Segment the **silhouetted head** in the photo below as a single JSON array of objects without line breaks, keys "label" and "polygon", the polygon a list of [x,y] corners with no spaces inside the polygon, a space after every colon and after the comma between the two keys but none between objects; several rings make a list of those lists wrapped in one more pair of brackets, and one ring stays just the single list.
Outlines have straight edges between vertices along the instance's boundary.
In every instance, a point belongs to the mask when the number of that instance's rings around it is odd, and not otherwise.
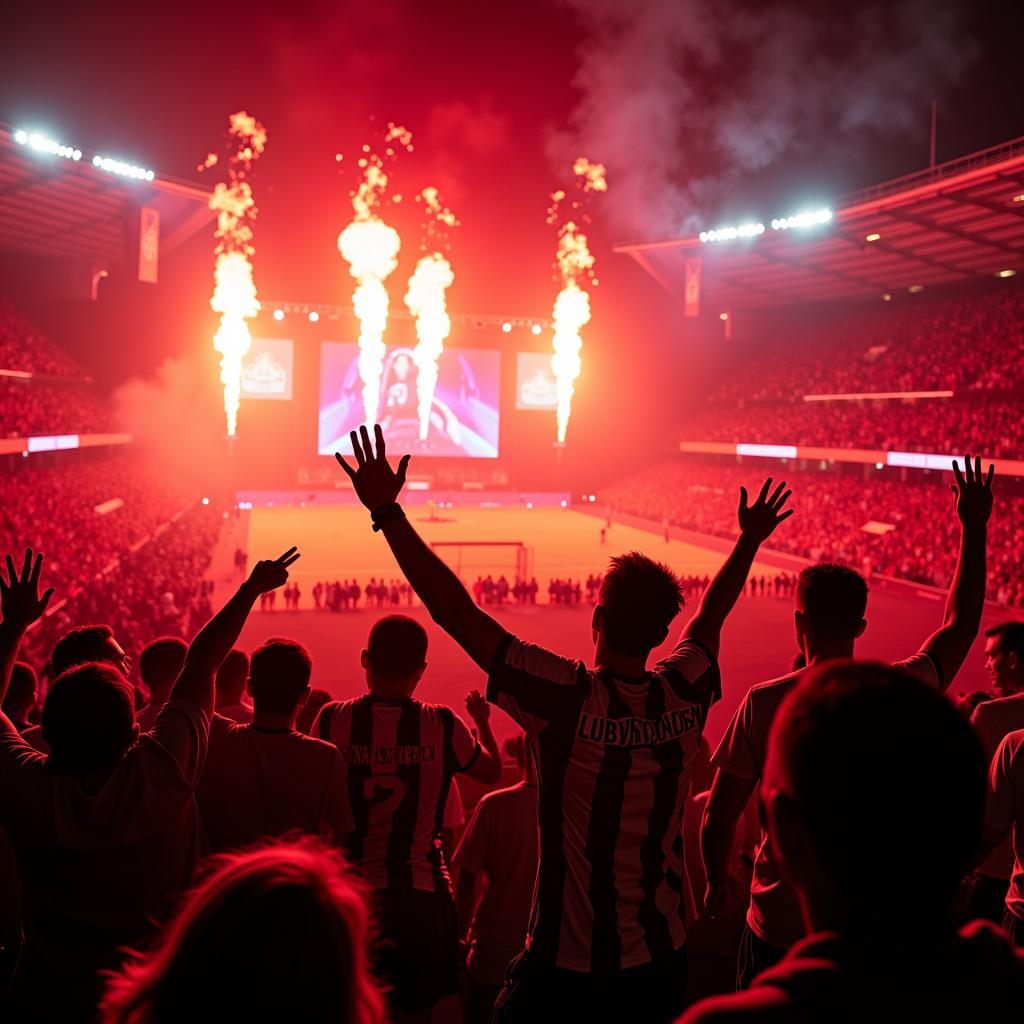
[{"label": "silhouetted head", "polygon": [[597,606],[594,610],[592,625],[595,643],[604,645],[611,651],[631,657],[644,657],[665,640],[670,626],[684,604],[683,591],[678,576],[667,566],[635,551],[612,558],[601,582]]},{"label": "silhouetted head", "polygon": [[300,642],[286,638],[271,638],[254,651],[250,659],[248,689],[253,701],[254,710],[256,714],[295,715],[309,694],[312,661],[308,651]]},{"label": "silhouetted head", "polygon": [[986,771],[981,745],[968,724],[944,694],[904,672],[884,664],[831,661],[809,670],[782,704],[771,731],[761,794],[771,845],[782,870],[809,908],[837,907],[845,922],[899,917],[903,920],[949,918],[960,881],[971,867],[979,846]]},{"label": "silhouetted head", "polygon": [[13,667],[8,689],[3,701],[3,711],[15,724],[20,726],[27,722],[30,714],[36,705],[38,689],[37,673],[29,663],[18,661]]},{"label": "silhouetted head", "polygon": [[57,678],[50,687],[44,703],[42,719],[43,735],[50,749],[50,761],[56,768],[76,776],[107,773],[113,770],[138,737],[132,685],[116,667],[105,663],[91,662],[72,667]]},{"label": "silhouetted head", "polygon": [[295,725],[297,730],[306,734],[312,734],[312,728],[318,714],[322,707],[331,700],[330,694],[325,690],[313,687],[298,714]]},{"label": "silhouetted head", "polygon": [[234,647],[227,655],[219,667],[215,677],[216,700],[218,707],[237,704],[242,700],[250,670],[250,659],[246,652]]},{"label": "silhouetted head", "polygon": [[142,680],[149,689],[152,703],[165,700],[184,665],[189,646],[180,637],[164,636],[150,642],[142,651],[139,662],[139,672]]},{"label": "silhouetted head", "polygon": [[411,617],[400,615],[388,615],[379,619],[371,629],[366,647],[361,653],[361,663],[366,673],[367,684],[371,692],[385,693],[391,696],[408,696],[413,693],[426,668],[427,634],[423,627]]},{"label": "silhouetted head", "polygon": [[818,563],[804,568],[799,575],[796,593],[795,619],[798,643],[806,655],[808,644],[852,644],[863,632],[867,625],[865,617],[868,590],[863,576],[848,566],[832,563]]},{"label": "silhouetted head", "polygon": [[113,631],[109,625],[97,624],[73,628],[63,635],[55,644],[51,657],[52,672],[55,677],[60,675],[73,666],[90,662],[101,662],[115,666],[127,675],[131,668],[131,660],[115,639]]},{"label": "silhouetted head", "polygon": [[293,844],[276,844],[211,859],[205,879],[193,890],[147,954],[127,966],[111,981],[102,1007],[105,1024],[168,1024],[200,1017],[210,1020],[289,1020],[323,1024],[378,1024],[385,1019],[385,1004],[369,967],[368,952],[373,936],[367,891],[338,852],[311,840]]},{"label": "silhouetted head", "polygon": [[1024,690],[1024,622],[1012,620],[995,625],[986,631],[985,658],[985,667],[997,692],[1002,696],[1007,696]]}]

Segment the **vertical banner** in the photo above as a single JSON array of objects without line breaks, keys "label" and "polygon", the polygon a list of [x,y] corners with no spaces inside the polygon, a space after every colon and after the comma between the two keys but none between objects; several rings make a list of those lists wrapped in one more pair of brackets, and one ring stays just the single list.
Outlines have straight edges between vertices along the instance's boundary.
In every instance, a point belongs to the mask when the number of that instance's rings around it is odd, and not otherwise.
[{"label": "vertical banner", "polygon": [[700,306],[701,262],[700,257],[685,257],[685,288],[684,295],[685,317],[690,318],[699,316]]},{"label": "vertical banner", "polygon": [[157,283],[158,277],[159,237],[159,211],[148,207],[142,207],[140,212],[139,233],[138,276],[140,281],[148,283]]}]

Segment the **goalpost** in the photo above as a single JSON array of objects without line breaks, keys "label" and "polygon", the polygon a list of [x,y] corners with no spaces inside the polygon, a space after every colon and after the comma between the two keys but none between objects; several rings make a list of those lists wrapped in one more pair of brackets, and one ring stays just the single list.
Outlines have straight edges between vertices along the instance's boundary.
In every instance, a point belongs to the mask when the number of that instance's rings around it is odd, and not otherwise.
[{"label": "goalpost", "polygon": [[491,576],[496,580],[503,574],[511,586],[517,577],[525,581],[531,578],[533,570],[532,548],[520,541],[467,541],[447,540],[431,542],[431,548],[448,563],[465,585],[471,586],[478,576]]}]

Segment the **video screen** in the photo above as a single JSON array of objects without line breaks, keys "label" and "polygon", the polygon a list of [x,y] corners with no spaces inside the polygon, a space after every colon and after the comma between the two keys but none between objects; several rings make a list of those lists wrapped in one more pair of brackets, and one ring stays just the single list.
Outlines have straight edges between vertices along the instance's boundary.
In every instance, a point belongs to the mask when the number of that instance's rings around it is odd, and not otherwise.
[{"label": "video screen", "polygon": [[552,357],[550,353],[519,352],[517,356],[517,372],[515,409],[520,410],[555,410],[557,406],[556,382],[552,368]]},{"label": "video screen", "polygon": [[242,362],[240,398],[247,399],[289,401],[293,397],[293,340],[256,337],[252,339],[250,348]]},{"label": "video screen", "polygon": [[[475,349],[445,349],[439,361],[439,373],[431,408],[426,440],[420,440],[416,381],[418,374],[411,347],[392,346],[386,349],[377,416],[387,438],[390,453],[421,456],[497,458],[499,441],[500,360],[498,351]],[[320,455],[352,454],[349,432],[366,422],[358,364],[359,350],[357,344],[326,341],[321,345],[321,360],[318,450]]]}]

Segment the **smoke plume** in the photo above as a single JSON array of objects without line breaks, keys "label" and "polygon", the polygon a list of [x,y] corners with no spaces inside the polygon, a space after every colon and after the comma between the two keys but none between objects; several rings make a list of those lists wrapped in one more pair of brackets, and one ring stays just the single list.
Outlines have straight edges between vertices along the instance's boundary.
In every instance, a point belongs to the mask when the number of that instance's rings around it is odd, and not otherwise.
[{"label": "smoke plume", "polygon": [[605,162],[616,189],[608,202],[614,230],[628,237],[669,237],[707,223],[730,183],[805,151],[832,146],[845,153],[873,138],[919,137],[926,154],[928,104],[932,97],[942,97],[977,54],[960,27],[963,4],[957,0],[867,0],[848,6],[802,2],[764,3],[748,0],[727,4],[706,0],[562,0],[577,13],[584,30],[574,84],[581,94],[567,130],[550,138],[549,155],[558,167],[582,153]]}]

